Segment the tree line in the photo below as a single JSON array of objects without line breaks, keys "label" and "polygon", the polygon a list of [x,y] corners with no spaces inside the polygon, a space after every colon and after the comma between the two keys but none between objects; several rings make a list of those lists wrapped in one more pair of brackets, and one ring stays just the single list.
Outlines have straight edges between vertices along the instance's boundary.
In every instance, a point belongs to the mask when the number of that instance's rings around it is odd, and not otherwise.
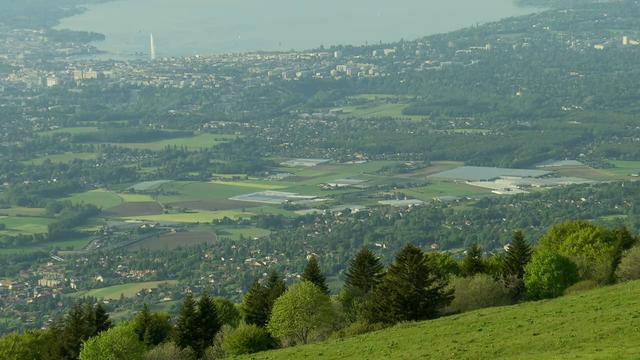
[{"label": "tree line", "polygon": [[460,261],[445,253],[426,251],[411,244],[404,246],[386,269],[380,259],[365,246],[350,261],[346,270],[344,285],[334,297],[320,266],[318,256],[310,254],[299,282],[288,287],[280,274],[275,271],[255,281],[239,305],[220,298],[211,298],[205,290],[198,298],[188,291],[174,320],[164,312],[152,312],[146,303],[132,320],[121,322],[114,326],[102,304],[76,304],[67,314],[48,329],[8,335],[0,339],[0,357],[13,360],[32,359],[214,359],[319,341],[331,337],[338,338],[357,335],[408,321],[427,320],[481,308],[556,297],[618,282],[640,279],[640,238],[623,228],[610,229],[582,221],[569,221],[554,225],[534,248],[520,231],[516,232],[502,255],[487,256],[477,244],[470,245]]}]

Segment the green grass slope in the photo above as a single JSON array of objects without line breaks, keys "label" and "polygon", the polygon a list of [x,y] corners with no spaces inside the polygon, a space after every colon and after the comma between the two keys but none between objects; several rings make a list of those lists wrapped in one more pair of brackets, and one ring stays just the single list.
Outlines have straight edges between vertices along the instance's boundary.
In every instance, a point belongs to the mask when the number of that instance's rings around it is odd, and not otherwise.
[{"label": "green grass slope", "polygon": [[482,310],[426,322],[403,324],[381,331],[346,339],[256,354],[244,358],[249,359],[465,359],[640,359],[640,282],[632,282],[551,300]]}]

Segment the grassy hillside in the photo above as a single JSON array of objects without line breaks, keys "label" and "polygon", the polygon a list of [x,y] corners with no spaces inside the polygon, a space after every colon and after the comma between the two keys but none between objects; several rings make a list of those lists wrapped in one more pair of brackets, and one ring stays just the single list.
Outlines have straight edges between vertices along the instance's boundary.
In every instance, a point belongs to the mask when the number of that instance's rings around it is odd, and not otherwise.
[{"label": "grassy hillside", "polygon": [[251,355],[248,359],[475,359],[640,359],[640,282],[633,282],[564,297],[559,299],[483,310],[421,323],[404,324],[385,330],[347,339]]}]

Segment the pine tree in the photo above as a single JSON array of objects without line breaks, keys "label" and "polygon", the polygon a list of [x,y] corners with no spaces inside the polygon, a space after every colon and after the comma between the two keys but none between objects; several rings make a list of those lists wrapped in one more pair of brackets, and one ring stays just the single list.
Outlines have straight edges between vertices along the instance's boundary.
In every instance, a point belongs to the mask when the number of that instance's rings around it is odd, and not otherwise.
[{"label": "pine tree", "polygon": [[149,347],[148,339],[144,339],[149,337],[148,333],[148,329],[151,319],[151,314],[147,303],[145,302],[142,309],[136,316],[134,319],[134,331],[138,337],[138,340],[144,342]]},{"label": "pine tree", "polygon": [[465,256],[462,262],[461,269],[462,273],[465,277],[469,277],[477,274],[486,273],[486,267],[485,262],[482,256],[482,249],[478,245],[474,243],[470,247],[467,251]]},{"label": "pine tree", "polygon": [[358,290],[361,294],[366,294],[378,284],[382,276],[384,268],[380,261],[381,260],[377,257],[365,247],[359,251],[355,258],[351,260],[349,267],[345,274],[346,279],[345,282],[346,287]]},{"label": "pine tree", "polygon": [[307,264],[302,275],[302,280],[311,282],[320,288],[322,292],[328,295],[329,294],[329,290],[327,285],[325,276],[321,272],[316,256],[311,256],[309,259]]},{"label": "pine tree", "polygon": [[283,279],[276,271],[272,271],[264,287],[257,280],[247,293],[244,298],[242,307],[244,312],[245,320],[247,324],[265,327],[270,317],[274,302],[286,291],[286,286]]},{"label": "pine tree", "polygon": [[176,344],[181,348],[185,348],[189,347],[195,349],[198,345],[198,325],[196,307],[195,302],[191,293],[188,293],[185,297],[176,323],[174,332]]},{"label": "pine tree", "polygon": [[90,324],[87,323],[87,317],[85,313],[85,307],[78,303],[76,303],[65,317],[61,337],[63,359],[77,359],[79,354],[82,342],[86,340],[93,335],[93,327],[94,323]]},{"label": "pine tree", "polygon": [[382,283],[373,290],[365,306],[364,315],[367,321],[371,323],[379,322],[392,323],[430,319],[437,317],[441,308],[448,304],[452,299],[452,291],[447,289],[447,280],[441,277],[438,272],[430,268],[423,251],[412,245],[407,245],[397,254],[393,264],[389,268],[383,278]]},{"label": "pine tree", "polygon": [[525,292],[524,277],[526,265],[530,262],[532,255],[532,249],[525,239],[523,234],[520,230],[514,233],[512,242],[508,247],[502,262],[502,274],[505,285],[510,291],[512,298],[516,301],[522,298]]},{"label": "pine tree", "polygon": [[217,312],[215,304],[212,298],[211,299],[205,290],[198,303],[196,316],[198,324],[198,344],[194,349],[197,355],[201,357],[208,346],[211,346],[216,335],[220,331],[221,326],[218,320]]},{"label": "pine tree", "polygon": [[102,305],[103,304],[97,304],[95,308],[95,324],[96,333],[100,333],[107,330],[112,326],[112,322],[110,319],[108,314]]},{"label": "pine tree", "polygon": [[245,322],[250,325],[256,325],[260,327],[265,327],[268,321],[268,317],[265,311],[267,304],[267,295],[264,287],[256,280],[245,296],[243,300],[242,306],[244,314]]},{"label": "pine tree", "polygon": [[280,297],[286,290],[286,285],[284,281],[280,275],[276,271],[272,271],[265,285],[265,289],[267,296],[268,300],[269,308],[271,308],[276,299]]},{"label": "pine tree", "polygon": [[503,263],[503,271],[504,275],[520,279],[524,278],[525,266],[530,262],[532,254],[532,248],[525,239],[523,233],[520,231],[516,231],[513,236],[513,239],[506,252]]}]

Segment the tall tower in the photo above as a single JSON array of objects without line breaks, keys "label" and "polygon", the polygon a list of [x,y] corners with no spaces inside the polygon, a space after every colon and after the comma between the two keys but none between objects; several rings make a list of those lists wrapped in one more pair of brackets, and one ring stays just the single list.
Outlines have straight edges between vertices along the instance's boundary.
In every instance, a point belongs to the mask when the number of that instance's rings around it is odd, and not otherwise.
[{"label": "tall tower", "polygon": [[153,61],[156,59],[156,48],[154,38],[152,32],[150,35],[150,60]]}]

